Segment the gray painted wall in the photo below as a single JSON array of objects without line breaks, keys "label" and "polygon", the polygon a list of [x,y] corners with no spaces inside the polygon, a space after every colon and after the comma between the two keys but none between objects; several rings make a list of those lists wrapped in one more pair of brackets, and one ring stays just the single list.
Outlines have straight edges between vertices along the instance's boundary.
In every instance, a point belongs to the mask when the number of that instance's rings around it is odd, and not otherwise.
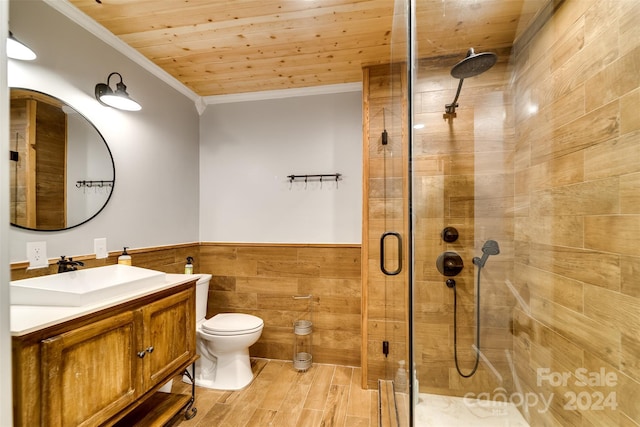
[{"label": "gray painted wall", "polygon": [[[25,87],[45,92],[64,100],[93,122],[105,138],[113,154],[116,170],[116,182],[110,202],[100,215],[85,225],[63,232],[32,232],[11,228],[9,235],[11,262],[26,260],[26,243],[32,241],[46,241],[48,258],[93,253],[93,238],[107,237],[108,250],[119,250],[122,246],[143,247],[198,241],[198,171],[199,117],[193,102],[49,6],[38,1],[14,1],[10,3],[11,31],[38,53],[38,59],[32,62],[9,61],[8,77],[10,86]],[[105,82],[109,73],[115,71],[121,73],[130,95],[144,106],[140,112],[118,111],[98,104],[93,94],[95,83]]]},{"label": "gray painted wall", "polygon": [[[342,93],[216,105],[209,106],[201,117],[200,170],[200,237],[202,241],[302,243],[361,243],[362,167],[362,92]],[[341,181],[297,181],[291,184],[286,176],[293,174],[327,174],[342,173]]]}]

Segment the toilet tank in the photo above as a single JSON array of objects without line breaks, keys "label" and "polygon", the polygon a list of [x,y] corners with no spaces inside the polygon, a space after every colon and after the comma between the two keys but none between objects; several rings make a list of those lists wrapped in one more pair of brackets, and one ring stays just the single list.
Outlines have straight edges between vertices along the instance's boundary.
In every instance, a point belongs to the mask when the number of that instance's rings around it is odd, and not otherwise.
[{"label": "toilet tank", "polygon": [[200,276],[196,283],[196,323],[201,320],[205,318],[207,309],[208,293],[209,285],[212,275],[210,274],[200,274]]}]

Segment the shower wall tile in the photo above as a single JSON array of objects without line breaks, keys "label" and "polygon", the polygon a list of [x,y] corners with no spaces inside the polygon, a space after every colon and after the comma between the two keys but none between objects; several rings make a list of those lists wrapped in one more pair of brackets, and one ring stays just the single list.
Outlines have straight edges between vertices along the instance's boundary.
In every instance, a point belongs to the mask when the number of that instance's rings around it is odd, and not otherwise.
[{"label": "shower wall tile", "polygon": [[584,47],[585,39],[585,17],[580,17],[568,28],[566,32],[562,33],[550,52],[551,62],[551,71],[555,70],[561,67],[575,54],[579,52]]},{"label": "shower wall tile", "polygon": [[634,256],[621,256],[621,292],[627,295],[635,297],[640,297],[640,257]]},{"label": "shower wall tile", "polygon": [[369,194],[367,195],[371,198],[379,198],[384,197],[385,193],[389,197],[393,198],[397,198],[402,197],[403,185],[404,184],[402,178],[392,178],[388,179],[382,178],[377,179],[370,179]]},{"label": "shower wall tile", "polygon": [[552,159],[546,162],[533,165],[524,171],[520,171],[519,174],[528,174],[529,175],[516,181],[519,195],[532,190],[534,191],[580,183],[584,181],[585,169],[589,170],[583,163],[583,152],[576,152],[557,158]]},{"label": "shower wall tile", "polygon": [[614,101],[569,123],[554,128],[550,138],[543,138],[532,145],[532,163],[536,164],[542,162],[578,151],[618,136],[619,132],[619,101]]},{"label": "shower wall tile", "polygon": [[[516,239],[524,241],[552,245],[582,246],[584,239],[584,219],[575,215],[557,216],[540,216],[528,217],[524,215],[516,220]],[[555,228],[562,229],[563,233],[555,233],[551,232]]]},{"label": "shower wall tile", "polygon": [[588,112],[618,98],[638,88],[640,84],[640,75],[637,71],[640,67],[640,46],[637,47],[608,65],[603,69],[585,82],[586,94],[585,104]]},{"label": "shower wall tile", "polygon": [[531,298],[531,312],[533,317],[568,339],[587,352],[594,354],[614,366],[618,366],[620,361],[620,348],[621,332],[611,327],[582,314],[576,313],[550,301],[537,298]]},{"label": "shower wall tile", "polygon": [[617,178],[608,178],[599,180],[578,183],[570,185],[555,187],[537,192],[531,202],[531,212],[533,216],[581,215],[619,213],[619,182]]},{"label": "shower wall tile", "polygon": [[640,354],[640,342],[637,338],[637,335],[622,333],[621,350],[621,358],[620,371],[634,378],[640,377],[640,360],[637,355]]},{"label": "shower wall tile", "polygon": [[640,193],[637,188],[640,188],[640,173],[635,173],[620,177],[620,210],[622,214],[640,214]]},{"label": "shower wall tile", "polygon": [[640,172],[640,165],[637,160],[640,156],[640,147],[637,142],[640,138],[640,132],[632,132],[597,145],[584,151],[584,157],[585,181],[591,181],[599,178],[614,177],[619,177],[624,180],[628,175],[636,172]]},{"label": "shower wall tile", "polygon": [[[530,208],[517,217],[514,287],[519,290],[530,310],[519,308],[514,311],[514,358],[520,382],[525,389],[561,396],[565,393],[612,393],[617,399],[618,409],[592,410],[586,407],[572,411],[556,403],[546,412],[529,411],[531,425],[639,425],[640,417],[637,395],[640,391],[640,379],[638,338],[640,332],[640,260],[636,251],[640,238],[640,177],[640,114],[640,80],[637,71],[640,67],[640,31],[637,24],[640,8],[636,1],[605,0],[593,2],[565,2],[527,46],[516,46],[515,80],[516,92],[515,112],[524,112],[534,99],[539,107],[532,115],[516,114],[515,186],[518,197],[529,201]],[[617,376],[617,385],[610,387],[586,387],[575,384],[575,371],[578,367],[596,373],[602,369]],[[573,374],[565,386],[539,385],[538,367]],[[536,57],[545,62],[545,56],[562,59],[548,71],[531,63]],[[531,166],[521,160],[530,156]]]},{"label": "shower wall tile", "polygon": [[620,254],[635,255],[638,253],[638,241],[640,241],[640,217],[637,215],[608,215],[606,216],[589,216],[585,217],[585,248],[599,251],[612,252]]},{"label": "shower wall tile", "polygon": [[640,22],[640,3],[636,2],[627,2],[619,14],[619,32],[623,43],[621,43],[620,49],[623,54],[637,47],[640,43],[640,29],[637,23]]},{"label": "shower wall tile", "polygon": [[640,383],[628,376],[623,374],[617,375],[619,384],[617,391],[618,402],[619,406],[618,409],[631,419],[637,423],[640,418],[640,405],[638,405],[638,396],[640,396]]},{"label": "shower wall tile", "polygon": [[529,245],[528,262],[530,266],[568,278],[593,284],[615,290],[619,290],[620,278],[620,255],[609,253],[604,253],[578,248],[567,247],[563,245],[553,246],[531,242]]},{"label": "shower wall tile", "polygon": [[585,286],[584,301],[585,299],[585,315],[607,326],[619,331],[623,331],[625,335],[633,336],[637,337],[640,336],[640,300],[636,298],[631,298],[618,292],[612,291],[595,286]]},{"label": "shower wall tile", "polygon": [[620,131],[622,135],[635,131],[640,130],[640,116],[637,110],[637,106],[640,105],[640,89],[635,89],[635,90],[622,97],[620,100]]},{"label": "shower wall tile", "polygon": [[526,311],[530,309],[530,299],[532,295],[540,297],[554,302],[567,308],[579,313],[583,311],[583,289],[584,283],[577,280],[570,280],[563,276],[544,270],[524,265],[515,270],[514,280],[519,286],[519,293],[525,306],[520,308]]}]

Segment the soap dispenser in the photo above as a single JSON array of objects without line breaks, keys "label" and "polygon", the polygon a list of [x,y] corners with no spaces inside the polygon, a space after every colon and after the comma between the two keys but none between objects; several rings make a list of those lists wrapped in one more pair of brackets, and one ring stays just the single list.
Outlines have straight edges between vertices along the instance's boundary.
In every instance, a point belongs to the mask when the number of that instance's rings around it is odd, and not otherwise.
[{"label": "soap dispenser", "polygon": [[122,248],[124,249],[123,253],[118,257],[118,264],[131,266],[132,264],[131,256],[127,253],[127,247]]},{"label": "soap dispenser", "polygon": [[187,264],[185,265],[185,269],[184,274],[193,274],[193,257],[189,256],[186,260],[187,260]]}]

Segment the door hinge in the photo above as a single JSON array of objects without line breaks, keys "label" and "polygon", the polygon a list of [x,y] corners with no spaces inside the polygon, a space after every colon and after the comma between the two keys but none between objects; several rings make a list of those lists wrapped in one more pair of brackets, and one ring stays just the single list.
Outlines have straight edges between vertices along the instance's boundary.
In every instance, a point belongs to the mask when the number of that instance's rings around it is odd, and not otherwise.
[{"label": "door hinge", "polygon": [[382,346],[382,350],[385,357],[387,357],[389,353],[389,342],[387,341],[383,341]]}]

